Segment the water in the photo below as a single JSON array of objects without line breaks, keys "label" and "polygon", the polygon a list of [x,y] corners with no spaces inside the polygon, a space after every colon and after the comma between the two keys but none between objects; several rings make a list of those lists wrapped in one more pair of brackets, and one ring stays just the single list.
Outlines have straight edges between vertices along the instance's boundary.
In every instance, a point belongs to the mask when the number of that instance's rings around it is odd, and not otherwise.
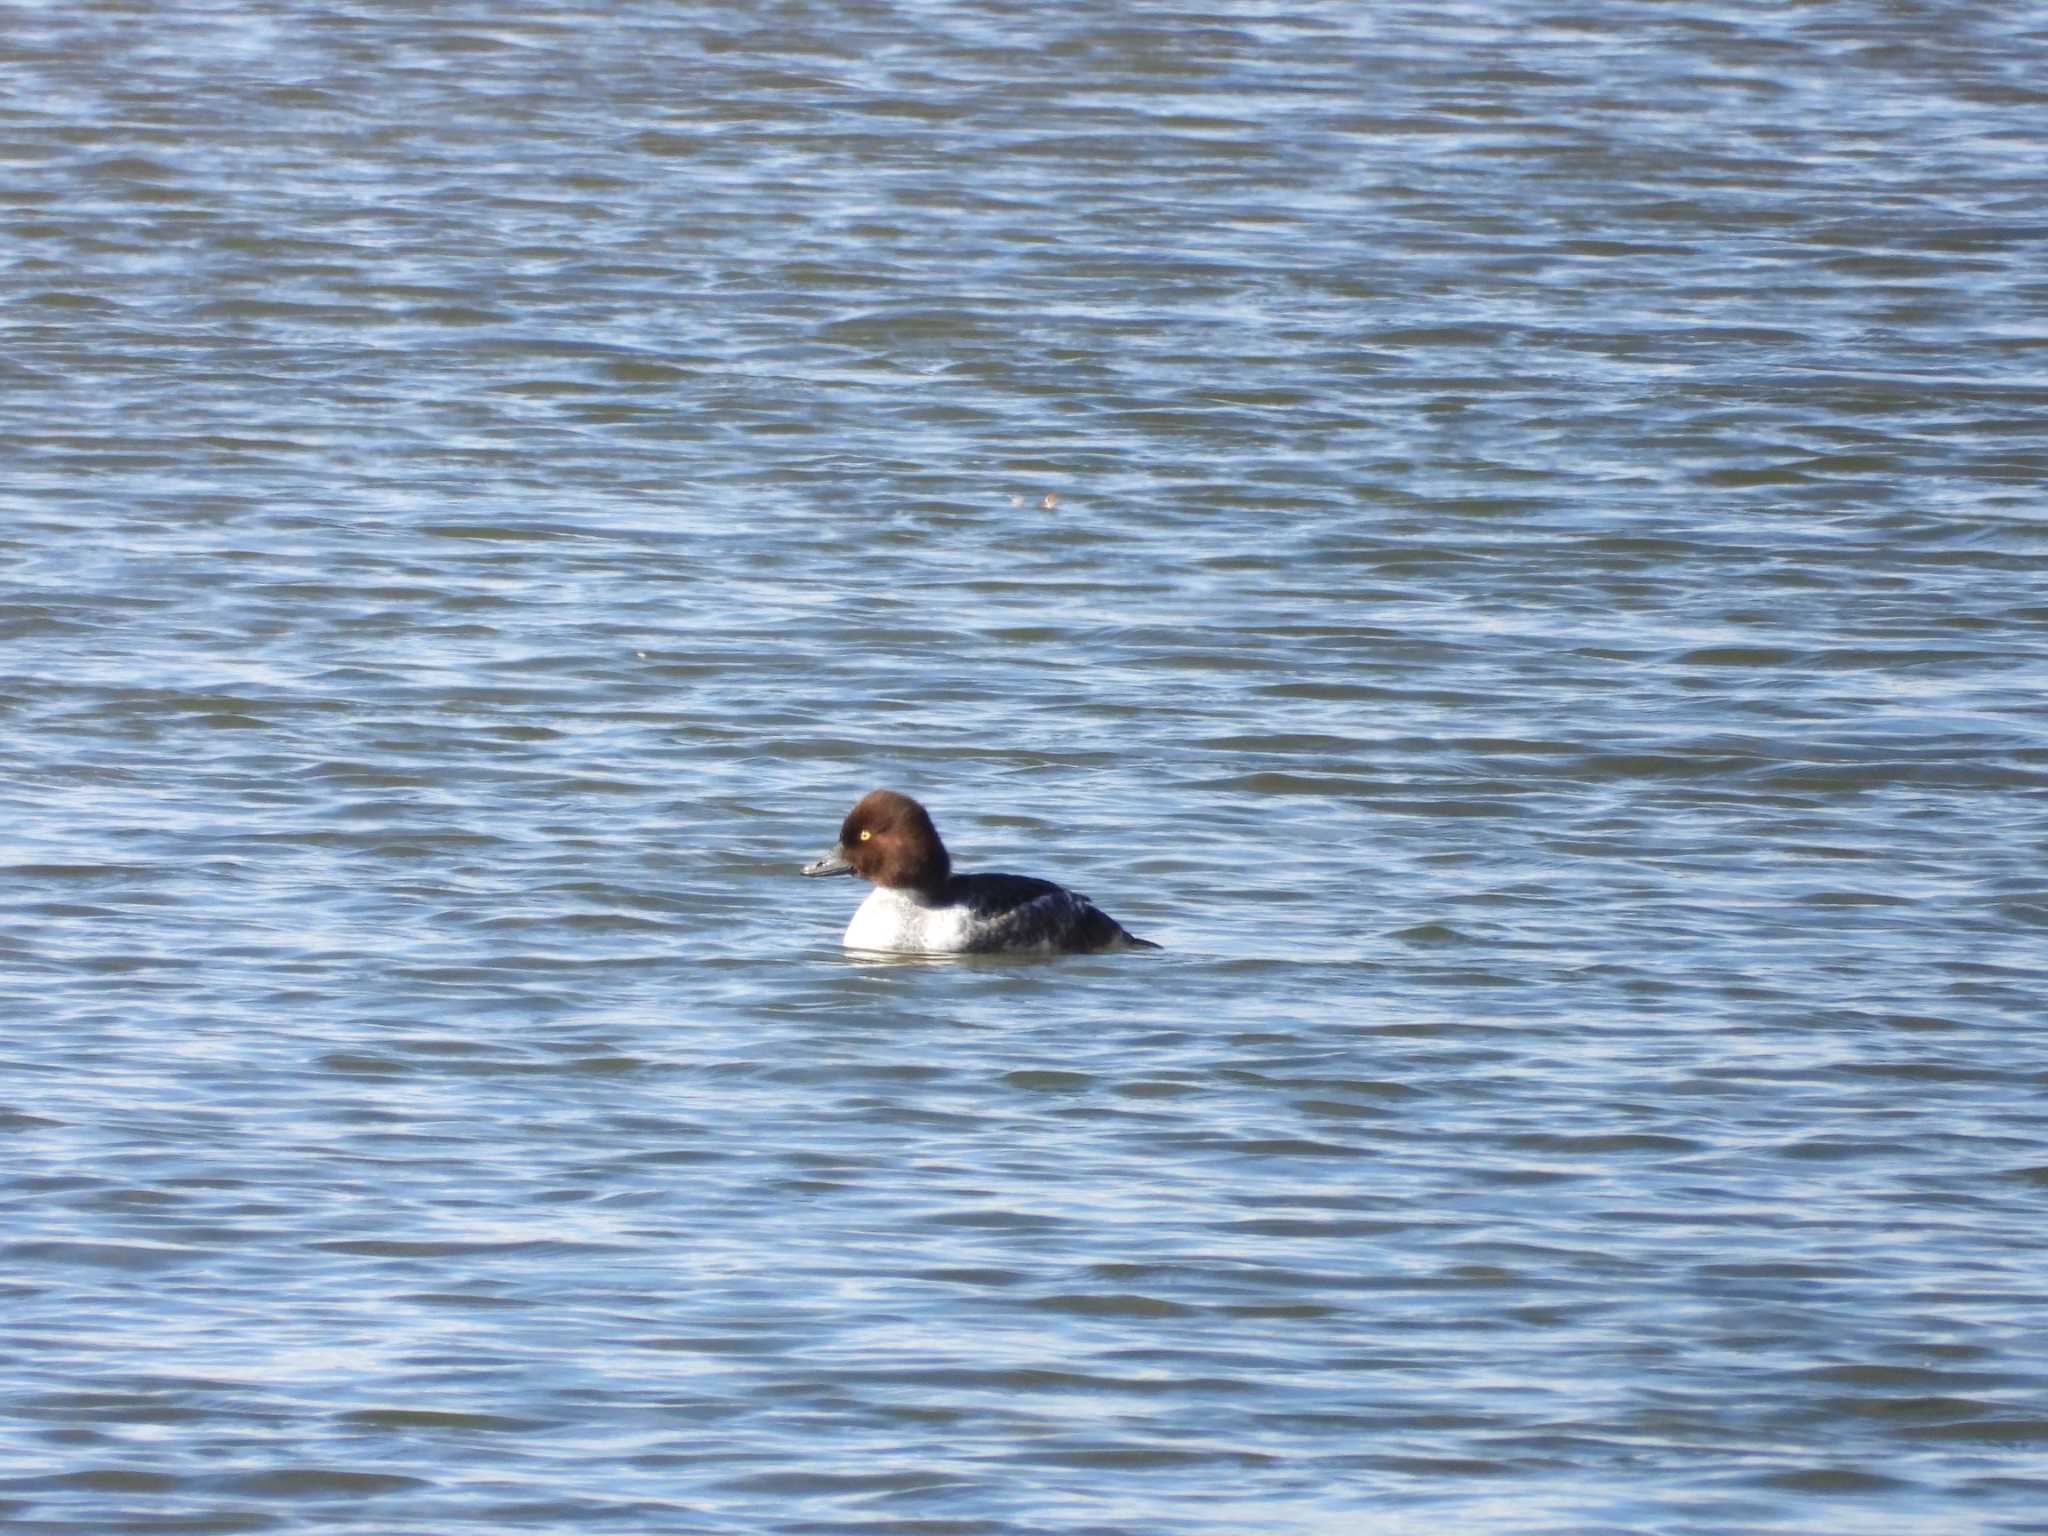
[{"label": "water", "polygon": [[[2048,896],[2048,372],[2048,15],[2026,4],[1238,6],[437,6],[9,5],[0,23],[0,1521],[21,1532],[1780,1532],[2048,1531],[2048,1078],[2039,1047]],[[836,946],[857,890],[795,876],[875,784],[926,798],[962,863],[1067,879],[1165,952],[1053,962],[861,963]]]}]

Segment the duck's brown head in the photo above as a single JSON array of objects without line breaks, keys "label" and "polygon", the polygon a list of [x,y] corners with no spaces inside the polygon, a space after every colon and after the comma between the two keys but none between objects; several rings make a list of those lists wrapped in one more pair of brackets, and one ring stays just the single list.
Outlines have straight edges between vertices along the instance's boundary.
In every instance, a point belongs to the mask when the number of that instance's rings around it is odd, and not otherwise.
[{"label": "duck's brown head", "polygon": [[836,846],[801,872],[808,876],[855,874],[880,886],[931,891],[943,886],[950,873],[950,858],[928,813],[915,799],[892,790],[877,789],[864,796],[844,818]]}]

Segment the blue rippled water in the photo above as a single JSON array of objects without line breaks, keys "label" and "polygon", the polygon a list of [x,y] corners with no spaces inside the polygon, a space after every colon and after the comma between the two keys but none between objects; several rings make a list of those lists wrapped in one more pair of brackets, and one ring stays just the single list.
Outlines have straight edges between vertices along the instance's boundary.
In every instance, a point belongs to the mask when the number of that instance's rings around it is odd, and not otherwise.
[{"label": "blue rippled water", "polygon": [[[2028,4],[1249,5],[1064,11],[1002,4],[390,6],[14,5],[0,12],[0,1518],[22,1533],[889,1532],[934,1536],[1293,1532],[2048,1532],[2048,1075],[2040,1047],[2048,888],[2047,20]],[[860,792],[888,783],[930,803],[961,864],[1061,878],[1167,948],[1160,955],[879,964],[838,948],[855,889],[795,878]]]}]

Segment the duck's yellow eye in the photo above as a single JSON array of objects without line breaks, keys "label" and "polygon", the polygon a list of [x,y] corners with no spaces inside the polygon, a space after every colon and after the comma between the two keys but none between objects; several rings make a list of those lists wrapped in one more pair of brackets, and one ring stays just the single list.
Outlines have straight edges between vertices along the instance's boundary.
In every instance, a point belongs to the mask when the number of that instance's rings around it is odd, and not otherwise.
[{"label": "duck's yellow eye", "polygon": [[863,829],[860,833],[860,841],[865,842],[870,840],[872,836],[871,830],[867,829]]}]

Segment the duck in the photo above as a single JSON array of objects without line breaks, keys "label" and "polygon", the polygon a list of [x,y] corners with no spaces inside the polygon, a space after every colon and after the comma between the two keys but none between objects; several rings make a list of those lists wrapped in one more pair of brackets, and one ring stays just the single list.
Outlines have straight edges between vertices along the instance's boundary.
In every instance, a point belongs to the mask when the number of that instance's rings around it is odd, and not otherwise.
[{"label": "duck", "polygon": [[835,845],[800,871],[806,877],[855,875],[874,884],[846,928],[842,942],[847,949],[898,954],[1047,954],[1160,949],[1154,942],[1134,936],[1082,894],[1045,879],[1005,873],[957,873],[929,812],[913,797],[887,788],[866,793],[845,816]]}]

